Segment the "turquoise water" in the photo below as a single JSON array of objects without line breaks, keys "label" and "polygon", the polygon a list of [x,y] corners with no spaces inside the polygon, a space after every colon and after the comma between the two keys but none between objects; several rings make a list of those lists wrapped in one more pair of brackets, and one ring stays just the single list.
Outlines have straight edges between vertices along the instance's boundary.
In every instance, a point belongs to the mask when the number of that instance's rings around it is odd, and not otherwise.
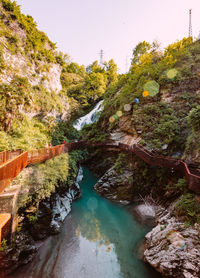
[{"label": "turquoise water", "polygon": [[83,168],[84,177],[81,183],[82,198],[73,203],[72,211],[65,221],[61,233],[58,235],[48,238],[41,247],[34,261],[19,270],[13,277],[36,278],[44,278],[48,277],[57,278],[111,278],[124,277],[139,278],[160,277],[155,271],[138,259],[138,248],[149,228],[141,225],[137,222],[126,208],[106,200],[95,193],[93,187],[97,180],[93,174],[87,169]]}]

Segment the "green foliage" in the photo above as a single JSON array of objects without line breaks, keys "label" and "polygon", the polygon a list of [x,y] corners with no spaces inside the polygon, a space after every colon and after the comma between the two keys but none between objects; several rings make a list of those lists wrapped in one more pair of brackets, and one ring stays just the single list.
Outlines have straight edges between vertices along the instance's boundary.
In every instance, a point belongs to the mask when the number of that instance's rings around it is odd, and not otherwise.
[{"label": "green foliage", "polygon": [[22,172],[18,178],[17,178],[16,182],[20,182],[22,185],[22,190],[19,197],[18,203],[18,207],[25,207],[29,204],[37,204],[43,199],[50,196],[55,190],[57,186],[66,182],[68,175],[69,167],[68,154],[63,154],[52,159],[48,160],[44,163],[32,166],[31,173],[26,172]]},{"label": "green foliage", "polygon": [[1,250],[2,252],[8,249],[7,241],[4,237],[1,242],[0,252]]},{"label": "green foliage", "polygon": [[192,109],[189,114],[187,118],[188,119],[188,123],[191,125],[195,132],[196,131],[200,131],[200,105],[196,106],[198,107]]},{"label": "green foliage", "polygon": [[107,80],[106,76],[102,74],[99,72],[91,72],[85,79],[83,90],[86,91],[86,92],[88,99],[89,102],[93,102],[94,103],[96,101],[105,93]]},{"label": "green foliage", "polygon": [[133,123],[137,130],[141,130],[142,132],[141,136],[147,143],[149,145],[158,149],[164,144],[179,143],[180,141],[180,131],[179,122],[176,116],[175,117],[175,112],[164,103],[162,102],[158,102],[153,104],[149,104],[134,110],[132,119]]},{"label": "green foliage", "polygon": [[71,186],[75,181],[76,177],[78,173],[79,165],[85,158],[87,155],[87,151],[85,150],[77,150],[69,153],[69,173],[67,178],[67,182],[68,186]]},{"label": "green foliage", "polygon": [[[160,96],[159,94],[155,96],[146,98],[143,97],[142,94],[144,86],[148,81],[152,81],[156,82],[160,85],[160,89],[162,89],[161,85],[162,86],[169,86],[173,83],[177,83],[182,81],[189,77],[191,70],[187,70],[185,74],[184,69],[179,68],[178,73],[174,80],[170,80],[167,77],[166,72],[177,64],[178,66],[178,62],[185,59],[189,57],[190,53],[189,49],[192,47],[192,42],[191,38],[184,38],[184,39],[168,46],[163,53],[161,52],[155,44],[151,45],[145,41],[138,44],[135,48],[133,52],[133,56],[132,65],[124,83],[119,90],[120,84],[123,82],[119,79],[118,83],[115,87],[110,90],[108,94],[105,94],[106,101],[105,102],[105,107],[106,111],[103,112],[105,117],[105,112],[107,117],[111,116],[114,112],[118,110],[122,110],[124,105],[128,103],[133,104],[133,108],[141,107],[146,104],[160,100]],[[139,98],[139,104],[135,105],[134,101],[135,98]]]},{"label": "green foliage", "polygon": [[63,107],[61,100],[61,95],[53,91],[49,91],[41,85],[38,85],[33,87],[33,102],[35,105],[37,110],[37,106],[38,108],[44,115],[53,110],[60,112],[62,111]]},{"label": "green foliage", "polygon": [[183,194],[178,202],[177,202],[174,213],[179,216],[181,216],[185,217],[185,220],[190,222],[192,224],[196,223],[196,222],[200,224],[200,206],[199,202],[195,199],[195,195],[190,193],[185,193],[187,194]]},{"label": "green foliage", "polygon": [[86,140],[94,142],[98,141],[103,142],[105,142],[109,136],[110,135],[102,131],[98,123],[99,122],[95,123],[87,125],[84,126],[81,131],[81,138],[84,140]]},{"label": "green foliage", "polygon": [[61,77],[61,81],[63,88],[64,92],[66,92],[67,96],[76,100],[82,107],[86,107],[94,104],[103,96],[107,89],[116,83],[118,79],[117,67],[113,60],[111,60],[105,64],[103,68],[99,65],[97,61],[88,66],[85,72],[85,68],[75,63],[71,63],[64,66]]},{"label": "green foliage", "polygon": [[187,183],[185,178],[181,178],[181,180],[180,178],[175,186],[176,188],[181,190],[182,192],[186,191],[187,187]]},{"label": "green foliage", "polygon": [[2,2],[4,9],[8,11],[13,12],[16,6],[16,2],[15,1],[13,2],[6,0],[2,0]]},{"label": "green foliage", "polygon": [[68,123],[64,122],[59,122],[54,128],[52,131],[52,136],[51,134],[52,140],[52,144],[54,145],[58,145],[62,143],[64,142],[62,141],[66,141],[78,139],[79,135],[79,133],[73,126]]},{"label": "green foliage", "polygon": [[127,165],[127,157],[124,153],[120,153],[118,156],[114,165],[115,170],[119,173],[122,174],[123,172],[124,166]]},{"label": "green foliage", "polygon": [[3,132],[5,131],[0,131],[0,151],[7,150],[13,150],[20,149],[27,150],[43,148],[45,144],[50,142],[50,138],[48,132],[48,128],[40,121],[41,120],[35,119],[30,120],[29,118],[25,117],[24,116],[23,120],[19,120],[15,118],[13,121],[12,127],[13,131],[9,133]]},{"label": "green foliage", "polygon": [[151,46],[148,42],[144,41],[142,42],[141,42],[135,47],[133,51],[133,55],[132,64],[138,63],[141,56],[142,55],[143,55],[148,52],[151,48]]},{"label": "green foliage", "polygon": [[188,186],[185,178],[179,178],[177,182],[178,183],[169,183],[166,188],[168,190],[172,191],[176,194],[180,196],[180,194],[186,194],[188,191]]},{"label": "green foliage", "polygon": [[34,224],[37,220],[38,218],[38,214],[37,213],[35,214],[28,214],[27,217],[28,221],[30,224]]},{"label": "green foliage", "polygon": [[30,90],[30,86],[27,80],[27,79],[16,76],[13,79],[10,83],[10,85],[6,84],[1,84],[0,87],[0,99],[1,103],[0,112],[1,130],[6,131],[10,131],[12,127],[13,119],[21,119],[21,115],[19,107],[20,108],[26,110],[30,105],[31,98],[29,90]]},{"label": "green foliage", "polygon": [[[2,0],[3,7],[6,11],[7,12],[7,16],[10,16],[10,21],[15,20],[17,20],[21,28],[26,32],[25,51],[28,57],[32,58],[33,59],[37,59],[46,61],[50,63],[61,63],[61,59],[57,58],[56,60],[56,57],[54,53],[55,45],[48,38],[45,33],[40,31],[37,29],[37,25],[34,21],[32,17],[29,15],[25,16],[25,15],[21,13],[20,8],[15,1],[11,2],[10,0]],[[17,38],[13,37],[8,38],[10,39],[12,43],[16,44],[16,42]]]}]

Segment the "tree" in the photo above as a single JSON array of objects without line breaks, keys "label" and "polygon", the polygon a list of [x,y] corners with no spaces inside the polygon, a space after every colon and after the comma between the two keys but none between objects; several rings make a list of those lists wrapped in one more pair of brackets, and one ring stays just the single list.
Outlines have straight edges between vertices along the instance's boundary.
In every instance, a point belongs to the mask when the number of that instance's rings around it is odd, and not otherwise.
[{"label": "tree", "polygon": [[0,100],[1,104],[0,109],[0,116],[1,128],[5,131],[9,132],[11,130],[12,124],[14,118],[20,118],[21,116],[20,110],[21,111],[26,110],[26,109],[30,104],[31,99],[30,94],[30,86],[26,78],[15,77],[11,82],[10,85],[6,84],[4,84],[0,85]]},{"label": "tree", "polygon": [[106,65],[106,69],[107,81],[107,87],[111,85],[114,85],[118,80],[117,66],[112,58]]},{"label": "tree", "polygon": [[99,61],[95,61],[87,67],[86,70],[87,73],[103,73],[105,70],[102,68],[101,67],[98,62]]},{"label": "tree", "polygon": [[132,64],[137,64],[139,61],[140,56],[147,53],[151,48],[151,46],[148,42],[144,41],[142,42],[140,42],[133,50],[133,55]]},{"label": "tree", "polygon": [[98,73],[93,72],[86,77],[85,82],[84,89],[85,93],[88,98],[90,102],[96,101],[97,99],[103,95],[106,89],[107,78],[106,77],[104,74],[97,72]]}]

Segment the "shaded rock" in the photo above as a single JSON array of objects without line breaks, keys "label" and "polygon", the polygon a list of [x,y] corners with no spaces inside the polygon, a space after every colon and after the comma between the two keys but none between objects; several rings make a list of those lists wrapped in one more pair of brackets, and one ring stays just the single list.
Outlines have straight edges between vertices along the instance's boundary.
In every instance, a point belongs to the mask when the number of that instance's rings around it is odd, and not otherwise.
[{"label": "shaded rock", "polygon": [[129,170],[124,170],[122,174],[119,174],[113,167],[109,169],[95,185],[94,188],[98,193],[104,197],[114,201],[119,202],[123,204],[127,204],[132,200],[133,194],[133,186],[132,182],[133,178],[133,172]]},{"label": "shaded rock", "polygon": [[137,205],[132,208],[131,210],[136,218],[138,219],[140,223],[151,226],[154,226],[155,224],[156,209],[155,206],[154,206],[149,203],[144,203]]},{"label": "shaded rock", "polygon": [[8,249],[3,252],[0,252],[0,277],[5,277],[3,276],[11,272],[18,267],[28,263],[32,260],[36,253],[38,248],[35,245],[35,243],[28,233],[24,231],[25,232],[16,235],[14,240],[12,244]]},{"label": "shaded rock", "polygon": [[[150,232],[145,236],[146,242],[145,240],[146,247],[144,253],[144,258],[146,262],[147,262],[165,277],[175,277],[179,278],[183,277],[188,278],[195,278],[200,277],[200,244],[199,239],[200,229],[200,225],[196,224],[192,227],[185,228],[184,223],[179,222],[176,218],[170,216],[170,214],[168,214],[163,217],[159,219],[158,225]],[[172,239],[169,235],[176,232],[185,243],[181,248],[177,248],[178,244],[172,240]]]},{"label": "shaded rock", "polygon": [[83,176],[82,174],[82,170],[80,167],[77,177],[76,182],[71,186],[67,192],[58,192],[54,194],[49,198],[46,199],[40,203],[37,222],[33,225],[29,225],[29,230],[31,234],[35,240],[40,240],[45,238],[50,235],[58,234],[60,232],[61,226],[67,215],[70,213],[73,200],[76,200],[80,195],[80,188],[78,183],[80,182]]}]

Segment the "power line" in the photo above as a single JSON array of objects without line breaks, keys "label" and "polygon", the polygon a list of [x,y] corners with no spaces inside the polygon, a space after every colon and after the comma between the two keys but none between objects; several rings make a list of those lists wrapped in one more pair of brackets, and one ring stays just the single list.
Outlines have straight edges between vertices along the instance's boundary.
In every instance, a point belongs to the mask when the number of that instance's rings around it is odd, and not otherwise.
[{"label": "power line", "polygon": [[192,9],[189,9],[189,37],[192,37]]},{"label": "power line", "polygon": [[101,68],[103,66],[104,58],[103,60],[104,52],[101,48],[99,55],[100,55],[100,64]]}]

